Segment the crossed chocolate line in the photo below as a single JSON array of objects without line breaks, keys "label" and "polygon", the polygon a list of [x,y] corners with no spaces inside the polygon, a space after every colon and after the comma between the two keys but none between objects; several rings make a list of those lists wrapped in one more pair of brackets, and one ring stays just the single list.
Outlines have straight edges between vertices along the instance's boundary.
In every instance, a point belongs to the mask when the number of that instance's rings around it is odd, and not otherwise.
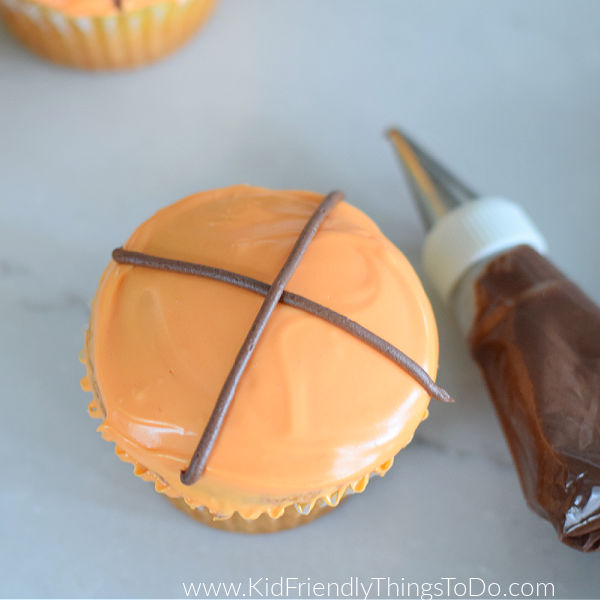
[{"label": "crossed chocolate line", "polygon": [[226,379],[205,429],[187,468],[181,472],[181,482],[189,486],[197,482],[204,472],[208,459],[217,439],[243,373],[276,305],[280,302],[312,314],[342,329],[366,343],[393,361],[426,390],[432,398],[442,402],[453,402],[451,396],[434,382],[423,368],[393,345],[349,318],[298,294],[284,290],[318,229],[334,206],[344,198],[343,192],[333,191],[326,196],[304,227],[281,270],[271,285],[237,273],[197,263],[164,258],[118,248],[112,252],[114,262],[204,277],[234,285],[265,296],[264,301],[257,315]]}]

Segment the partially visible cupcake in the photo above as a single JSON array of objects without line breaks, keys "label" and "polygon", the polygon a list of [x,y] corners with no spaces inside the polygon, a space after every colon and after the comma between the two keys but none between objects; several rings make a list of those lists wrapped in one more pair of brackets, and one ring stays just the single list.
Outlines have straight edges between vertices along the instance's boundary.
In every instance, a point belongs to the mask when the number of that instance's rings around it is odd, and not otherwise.
[{"label": "partially visible cupcake", "polygon": [[192,36],[210,15],[217,0],[0,0],[0,12],[7,27],[23,44],[44,58],[69,66],[87,69],[119,69],[136,67],[162,58],[180,46]]},{"label": "partially visible cupcake", "polygon": [[[117,456],[134,465],[134,471],[194,518],[220,528],[250,532],[274,531],[302,524],[338,505],[346,495],[363,491],[373,475],[383,475],[391,467],[395,454],[410,442],[419,423],[427,417],[430,395],[449,400],[433,382],[437,368],[438,342],[433,312],[419,280],[405,257],[359,209],[336,199],[290,279],[249,360],[201,476],[186,480],[199,441],[210,428],[215,405],[268,290],[313,214],[321,210],[323,197],[315,193],[236,186],[194,195],[165,208],[140,225],[122,249],[117,250],[102,277],[94,300],[82,360],[88,369],[81,386],[94,394],[89,414],[103,420],[98,429],[107,441],[115,442]],[[332,316],[323,307],[353,320],[354,324]]]}]

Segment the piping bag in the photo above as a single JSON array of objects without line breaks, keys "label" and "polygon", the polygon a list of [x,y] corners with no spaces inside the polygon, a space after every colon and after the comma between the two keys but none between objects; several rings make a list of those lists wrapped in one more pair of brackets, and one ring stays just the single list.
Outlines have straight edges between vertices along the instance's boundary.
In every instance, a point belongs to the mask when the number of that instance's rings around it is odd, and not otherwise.
[{"label": "piping bag", "polygon": [[480,197],[405,134],[393,129],[389,134],[403,166],[427,230],[423,251],[424,270],[436,289],[454,313],[469,345],[472,356],[482,372],[513,457],[524,495],[530,507],[554,526],[562,542],[583,552],[600,549],[600,308],[548,260],[546,241],[519,205],[500,197]]}]

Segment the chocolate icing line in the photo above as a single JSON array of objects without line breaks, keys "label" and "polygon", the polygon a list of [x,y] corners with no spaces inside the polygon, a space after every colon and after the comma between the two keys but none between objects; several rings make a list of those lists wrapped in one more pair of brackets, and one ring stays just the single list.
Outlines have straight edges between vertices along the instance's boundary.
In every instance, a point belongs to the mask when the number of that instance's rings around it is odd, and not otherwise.
[{"label": "chocolate icing line", "polygon": [[284,265],[267,292],[262,305],[236,358],[217,400],[210,418],[187,469],[181,472],[181,482],[185,485],[192,485],[202,476],[209,456],[217,439],[243,373],[266,326],[268,321],[280,299],[286,285],[293,274],[319,227],[334,206],[345,197],[341,192],[335,191],[328,194],[323,200],[304,227]]},{"label": "chocolate icing line", "polygon": [[335,325],[360,339],[398,364],[434,398],[443,402],[454,401],[446,391],[438,387],[418,364],[388,342],[344,316],[299,295],[284,290],[319,227],[334,206],[345,197],[340,191],[334,191],[327,195],[304,227],[284,265],[272,285],[232,272],[200,264],[157,257],[120,248],[114,250],[112,255],[115,262],[207,277],[235,285],[264,295],[265,299],[235,360],[231,370],[223,386],[208,422],[187,469],[181,472],[181,480],[184,485],[193,485],[202,475],[211,452],[217,439],[243,373],[276,305],[281,301],[306,311]]},{"label": "chocolate icing line", "polygon": [[[435,400],[446,403],[454,401],[448,392],[436,384],[421,366],[395,346],[351,319],[335,311],[293,292],[284,291],[279,302],[308,313],[336,326],[370,346],[397,364]],[[264,296],[269,290],[269,284],[247,276],[223,269],[197,263],[159,257],[139,252],[118,248],[113,251],[112,258],[118,263],[206,278],[230,284]]]}]

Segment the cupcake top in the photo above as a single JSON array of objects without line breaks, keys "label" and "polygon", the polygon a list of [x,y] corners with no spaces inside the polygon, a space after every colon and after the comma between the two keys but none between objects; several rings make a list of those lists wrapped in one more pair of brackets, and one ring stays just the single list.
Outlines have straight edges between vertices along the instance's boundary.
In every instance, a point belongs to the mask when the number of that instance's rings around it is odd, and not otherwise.
[{"label": "cupcake top", "polygon": [[[35,0],[36,3],[52,8],[73,17],[87,17],[115,15],[122,11],[127,12],[143,9],[148,6],[165,4],[165,0]],[[178,0],[182,3],[187,0]],[[212,2],[215,0],[206,0]]]},{"label": "cupcake top", "polygon": [[[429,394],[393,361],[336,326],[296,308],[278,304],[245,371],[202,478],[189,487],[180,482],[180,473],[187,467],[239,349],[263,301],[262,296],[226,283],[182,274],[111,262],[103,275],[93,305],[85,352],[88,374],[82,383],[95,392],[90,411],[104,420],[99,428],[104,438],[117,444],[117,454],[136,465],[135,473],[155,482],[157,489],[223,516],[235,510],[252,519],[265,511],[274,516],[292,502],[309,502],[338,493],[349,485],[361,490],[371,473],[388,469],[395,454],[411,440],[417,426],[427,415]],[[404,256],[362,212],[343,201],[332,210],[318,231],[286,288],[355,320],[404,352],[434,377],[437,369],[437,332],[430,304],[414,271]],[[283,265],[303,227],[323,198],[319,194],[297,191],[273,191],[244,185],[193,195],[161,210],[138,228],[123,248],[127,250],[218,267],[271,283]]]}]

